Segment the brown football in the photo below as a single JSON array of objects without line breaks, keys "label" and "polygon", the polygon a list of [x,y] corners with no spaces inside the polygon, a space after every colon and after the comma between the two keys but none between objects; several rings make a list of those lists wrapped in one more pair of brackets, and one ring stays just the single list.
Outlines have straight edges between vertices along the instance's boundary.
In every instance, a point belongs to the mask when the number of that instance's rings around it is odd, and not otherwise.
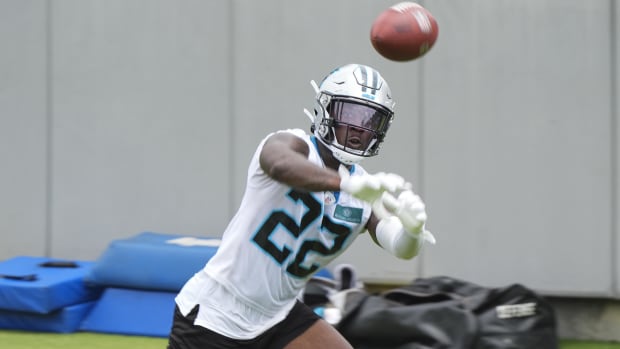
[{"label": "brown football", "polygon": [[438,24],[434,17],[427,9],[416,3],[412,2],[401,2],[381,12],[372,24],[370,37],[372,45],[379,54],[388,59],[395,61],[409,61],[420,57],[427,53],[433,46],[438,36]]}]

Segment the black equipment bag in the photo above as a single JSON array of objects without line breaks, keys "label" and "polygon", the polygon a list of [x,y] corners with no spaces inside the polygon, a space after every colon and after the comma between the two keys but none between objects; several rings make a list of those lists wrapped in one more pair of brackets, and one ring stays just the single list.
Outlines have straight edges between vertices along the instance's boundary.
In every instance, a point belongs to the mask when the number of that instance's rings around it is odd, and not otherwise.
[{"label": "black equipment bag", "polygon": [[441,276],[415,279],[411,284],[379,294],[369,294],[362,290],[348,290],[345,299],[342,320],[334,326],[357,349],[542,349],[558,349],[555,313],[548,301],[531,290],[519,284],[498,288],[487,288],[455,278]]}]

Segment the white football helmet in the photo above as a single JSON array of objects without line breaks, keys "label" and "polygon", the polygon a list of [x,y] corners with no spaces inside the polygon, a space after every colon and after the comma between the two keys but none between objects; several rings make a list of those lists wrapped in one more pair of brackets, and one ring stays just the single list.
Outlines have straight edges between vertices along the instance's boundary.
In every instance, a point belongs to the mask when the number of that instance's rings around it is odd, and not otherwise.
[{"label": "white football helmet", "polygon": [[336,69],[326,76],[318,87],[312,80],[316,93],[314,115],[305,110],[313,123],[311,130],[317,138],[331,150],[335,158],[342,163],[348,165],[358,163],[366,157],[378,155],[379,148],[393,119],[394,102],[391,96],[390,88],[379,72],[368,66],[357,64],[349,64]]}]

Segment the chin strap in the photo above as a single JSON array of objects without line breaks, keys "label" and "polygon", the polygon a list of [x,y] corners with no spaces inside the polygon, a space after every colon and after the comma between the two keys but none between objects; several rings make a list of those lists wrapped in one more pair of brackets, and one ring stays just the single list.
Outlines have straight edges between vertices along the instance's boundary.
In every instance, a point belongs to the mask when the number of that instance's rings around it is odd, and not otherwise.
[{"label": "chin strap", "polygon": [[308,116],[308,117],[313,125],[314,125],[315,120],[315,116],[309,111],[307,110],[309,109],[304,108],[303,111],[306,116]]},{"label": "chin strap", "polygon": [[[304,108],[303,110],[304,114],[306,114],[314,126],[315,120],[315,115],[310,112],[309,110]],[[320,89],[316,82],[313,80],[311,80],[310,83],[316,95],[318,95],[320,91]]]},{"label": "chin strap", "polygon": [[318,94],[320,90],[319,86],[317,84],[314,80],[311,80],[310,83],[314,90],[316,94]]}]

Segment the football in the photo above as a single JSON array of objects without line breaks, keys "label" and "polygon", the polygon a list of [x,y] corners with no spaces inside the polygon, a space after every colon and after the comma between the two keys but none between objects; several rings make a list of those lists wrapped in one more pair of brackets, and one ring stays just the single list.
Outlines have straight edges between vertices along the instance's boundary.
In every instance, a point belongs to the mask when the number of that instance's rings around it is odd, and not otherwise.
[{"label": "football", "polygon": [[384,57],[390,60],[397,61],[408,61],[416,59],[424,55],[433,47],[438,36],[438,26],[437,22],[433,16],[427,9],[416,3],[412,2],[401,2],[385,10],[379,14],[372,24],[370,37],[372,45],[377,52]]}]

